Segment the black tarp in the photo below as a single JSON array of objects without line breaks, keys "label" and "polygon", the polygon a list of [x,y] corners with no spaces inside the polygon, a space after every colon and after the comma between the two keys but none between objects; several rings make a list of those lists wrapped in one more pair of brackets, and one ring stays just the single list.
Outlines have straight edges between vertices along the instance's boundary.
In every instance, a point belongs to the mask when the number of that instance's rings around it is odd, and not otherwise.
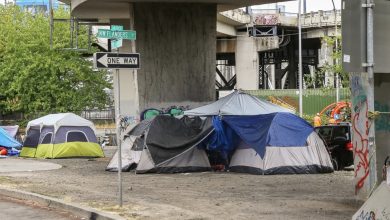
[{"label": "black tarp", "polygon": [[185,116],[180,119],[170,116],[161,115],[154,118],[150,127],[146,140],[146,144],[153,160],[155,164],[159,164],[178,155],[197,144],[210,134],[213,129],[211,118],[203,120],[199,117],[194,117],[192,118]]}]

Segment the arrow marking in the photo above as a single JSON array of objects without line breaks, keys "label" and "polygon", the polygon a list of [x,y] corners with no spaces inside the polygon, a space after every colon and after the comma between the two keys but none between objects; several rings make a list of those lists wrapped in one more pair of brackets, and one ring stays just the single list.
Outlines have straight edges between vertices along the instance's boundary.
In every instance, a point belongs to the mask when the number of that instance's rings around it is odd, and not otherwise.
[{"label": "arrow marking", "polygon": [[108,67],[107,62],[107,54],[105,54],[105,55],[98,59],[97,61],[106,67]]}]

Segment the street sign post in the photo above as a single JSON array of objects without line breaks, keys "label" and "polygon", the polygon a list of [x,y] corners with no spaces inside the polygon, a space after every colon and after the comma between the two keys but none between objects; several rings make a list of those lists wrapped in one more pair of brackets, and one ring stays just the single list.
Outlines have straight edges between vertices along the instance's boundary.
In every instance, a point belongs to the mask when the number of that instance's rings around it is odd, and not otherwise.
[{"label": "street sign post", "polygon": [[140,54],[138,53],[113,53],[99,52],[94,54],[94,66],[97,68],[118,69],[139,69],[140,67]]},{"label": "street sign post", "polygon": [[116,69],[115,73],[117,86],[114,85],[117,102],[115,103],[116,107],[116,131],[117,135],[118,155],[118,177],[119,199],[118,197],[119,206],[122,207],[123,200],[122,197],[122,157],[121,136],[120,119],[121,121],[120,112],[120,78],[119,69],[140,69],[140,54],[136,53],[120,53],[118,48],[122,46],[122,39],[132,40],[136,40],[136,32],[131,30],[123,30],[123,26],[116,25],[112,25],[111,30],[103,29],[99,29],[97,36],[99,38],[106,38],[111,39],[111,49],[118,49],[116,53],[103,53],[99,52],[94,54],[94,67],[97,68],[112,69]]},{"label": "street sign post", "polygon": [[99,38],[120,39],[132,40],[136,40],[136,31],[128,30],[112,30],[102,29],[98,29],[97,37]]}]

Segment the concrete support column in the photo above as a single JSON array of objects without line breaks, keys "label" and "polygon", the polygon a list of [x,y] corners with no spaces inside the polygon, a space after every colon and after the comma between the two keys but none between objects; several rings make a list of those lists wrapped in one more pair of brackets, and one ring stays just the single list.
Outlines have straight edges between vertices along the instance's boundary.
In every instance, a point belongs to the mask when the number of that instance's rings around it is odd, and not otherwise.
[{"label": "concrete support column", "polygon": [[137,52],[141,54],[141,68],[137,72],[139,104],[137,108],[141,111],[146,108],[166,108],[173,105],[179,105],[195,107],[211,102],[215,100],[216,50],[216,20],[217,8],[216,4],[169,3],[134,3],[134,23],[137,34],[136,46]]},{"label": "concrete support column", "polygon": [[259,89],[259,65],[258,54],[255,40],[251,37],[247,36],[237,36],[236,62],[236,66],[237,86],[238,89],[251,90],[255,90]]},{"label": "concrete support column", "polygon": [[276,83],[275,85],[276,81],[275,77],[276,75],[276,71],[275,64],[274,64],[270,66],[270,70],[269,75],[272,86],[271,90],[272,88],[272,90],[276,89]]},{"label": "concrete support column", "polygon": [[[333,65],[334,61],[332,54],[333,54],[333,47],[329,45],[325,40],[321,41],[321,48],[319,54],[319,62],[318,67],[322,67],[328,64],[329,65]],[[334,77],[333,73],[330,72],[326,72],[325,75],[325,86],[329,86],[330,87],[334,85]]]}]

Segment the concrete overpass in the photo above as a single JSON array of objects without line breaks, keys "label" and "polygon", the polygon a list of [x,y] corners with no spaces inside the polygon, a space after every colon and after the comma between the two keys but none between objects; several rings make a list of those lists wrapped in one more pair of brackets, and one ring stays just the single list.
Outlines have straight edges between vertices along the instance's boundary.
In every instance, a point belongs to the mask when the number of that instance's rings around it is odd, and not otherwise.
[{"label": "concrete overpass", "polygon": [[125,42],[119,52],[136,52],[141,54],[141,68],[137,70],[121,70],[119,74],[120,80],[120,85],[113,85],[121,89],[121,98],[115,97],[115,101],[119,100],[121,115],[132,116],[136,119],[142,110],[152,107],[157,108],[168,107],[172,105],[188,105],[195,107],[215,100],[215,80],[217,12],[251,5],[278,2],[278,0],[166,0],[159,1],[151,0],[114,0],[110,1],[96,0],[62,0],[70,5],[72,15],[80,19],[94,20],[113,25],[122,25],[126,30],[131,29],[137,31],[137,41]]},{"label": "concrete overpass", "polygon": [[[219,78],[226,78],[217,82],[218,88],[222,90],[226,89],[228,90],[234,88],[232,80],[236,81],[235,88],[251,90],[262,89],[283,89],[287,88],[294,89],[298,87],[298,56],[298,15],[295,13],[287,13],[276,10],[252,10],[251,21],[244,26],[236,27],[236,36],[230,37],[218,36],[217,45],[217,62],[221,77]],[[321,40],[325,36],[335,36],[335,25],[341,26],[341,14],[338,10],[335,17],[334,11],[319,11],[305,14],[302,15],[303,41],[303,55],[304,73],[314,75],[315,69],[324,65],[333,63],[332,52],[334,49]],[[333,73],[327,73],[325,84],[329,86],[333,86],[334,78]]]}]

